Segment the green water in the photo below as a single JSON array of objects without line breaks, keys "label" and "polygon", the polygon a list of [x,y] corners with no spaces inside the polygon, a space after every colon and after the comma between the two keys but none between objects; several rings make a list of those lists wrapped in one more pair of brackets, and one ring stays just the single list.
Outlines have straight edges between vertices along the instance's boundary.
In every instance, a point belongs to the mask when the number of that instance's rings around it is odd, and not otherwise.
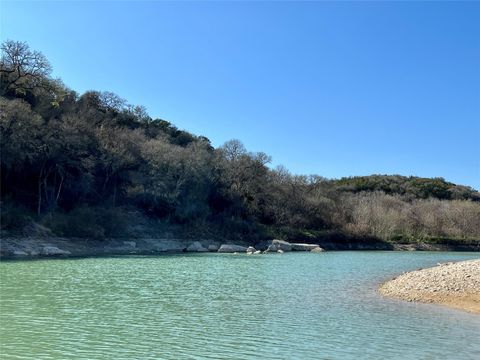
[{"label": "green water", "polygon": [[331,252],[319,254],[295,253],[256,256],[211,254],[150,257],[125,257],[66,260],[49,260],[1,263],[0,359],[427,359],[480,359],[480,316],[432,305],[407,303],[384,299],[375,292],[378,284],[389,277],[407,270],[434,265],[439,262],[479,257],[479,253],[375,252]]}]

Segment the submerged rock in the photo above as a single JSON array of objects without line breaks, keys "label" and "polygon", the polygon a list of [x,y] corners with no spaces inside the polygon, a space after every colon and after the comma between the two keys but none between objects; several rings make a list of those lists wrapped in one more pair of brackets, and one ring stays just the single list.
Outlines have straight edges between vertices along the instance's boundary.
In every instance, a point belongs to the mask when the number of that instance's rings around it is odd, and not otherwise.
[{"label": "submerged rock", "polygon": [[202,245],[199,241],[196,241],[194,242],[186,248],[186,251],[189,252],[208,252],[209,250]]},{"label": "submerged rock", "polygon": [[218,250],[219,253],[229,253],[242,252],[246,252],[248,248],[240,245],[230,244],[222,244]]}]

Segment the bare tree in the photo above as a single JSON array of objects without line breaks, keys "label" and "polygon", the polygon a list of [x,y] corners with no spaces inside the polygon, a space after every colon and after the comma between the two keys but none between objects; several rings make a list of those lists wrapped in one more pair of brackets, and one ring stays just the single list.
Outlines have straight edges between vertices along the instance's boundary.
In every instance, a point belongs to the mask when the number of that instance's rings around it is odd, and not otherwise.
[{"label": "bare tree", "polygon": [[37,51],[31,51],[27,43],[11,40],[7,40],[1,44],[0,72],[1,80],[1,93],[2,95],[11,90],[17,93],[24,93],[28,90],[33,90],[35,87],[44,85],[46,79],[52,71],[50,64],[44,55]]}]

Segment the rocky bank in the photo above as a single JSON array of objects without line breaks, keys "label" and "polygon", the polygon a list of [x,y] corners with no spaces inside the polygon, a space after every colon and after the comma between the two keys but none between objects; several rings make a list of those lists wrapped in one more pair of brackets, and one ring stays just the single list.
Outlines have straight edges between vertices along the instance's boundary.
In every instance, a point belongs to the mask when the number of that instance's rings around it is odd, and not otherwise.
[{"label": "rocky bank", "polygon": [[196,241],[187,239],[165,238],[152,239],[148,238],[131,240],[110,239],[104,240],[62,238],[58,237],[24,237],[18,238],[12,237],[1,239],[0,244],[0,257],[4,259],[30,259],[46,257],[77,257],[123,255],[150,255],[170,253],[199,253],[206,252],[258,254],[265,253],[280,253],[294,251],[322,252],[325,250],[317,244],[290,243],[283,240],[272,240],[260,242],[254,246],[245,242],[235,242],[226,240],[223,242],[205,239]]},{"label": "rocky bank", "polygon": [[380,287],[379,292],[386,297],[396,298],[408,301],[415,301],[427,303],[435,303],[475,313],[480,313],[480,259],[452,263],[440,264],[435,267],[406,273],[385,283]]}]

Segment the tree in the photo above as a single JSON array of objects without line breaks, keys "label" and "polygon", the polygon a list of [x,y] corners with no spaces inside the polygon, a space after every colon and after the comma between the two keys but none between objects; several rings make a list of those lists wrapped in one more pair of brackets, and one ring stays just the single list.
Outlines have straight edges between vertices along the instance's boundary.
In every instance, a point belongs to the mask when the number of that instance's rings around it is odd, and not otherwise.
[{"label": "tree", "polygon": [[47,79],[52,70],[50,64],[46,58],[41,52],[31,50],[26,42],[8,40],[2,43],[1,48],[0,69],[1,81],[0,94],[4,95],[11,91],[15,94],[24,94],[28,91],[32,91],[35,87],[39,87],[48,85]]}]

